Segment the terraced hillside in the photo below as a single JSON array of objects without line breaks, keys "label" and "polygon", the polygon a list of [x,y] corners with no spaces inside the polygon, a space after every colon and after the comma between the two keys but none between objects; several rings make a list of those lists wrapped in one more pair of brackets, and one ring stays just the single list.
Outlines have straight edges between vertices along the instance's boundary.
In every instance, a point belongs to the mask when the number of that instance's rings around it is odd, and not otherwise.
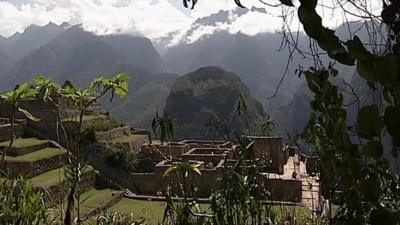
[{"label": "terraced hillside", "polygon": [[[121,171],[117,168],[111,168],[98,152],[110,148],[116,149],[119,151],[137,151],[143,143],[148,141],[148,137],[146,132],[135,130],[125,126],[117,120],[107,113],[102,112],[100,108],[93,108],[84,117],[84,128],[89,134],[87,138],[89,143],[86,147],[88,163],[83,170],[83,172],[79,186],[80,198],[82,201],[75,211],[75,216],[79,207],[81,220],[85,220],[98,214],[119,203],[124,198],[124,192],[117,187],[125,186],[119,184],[117,179],[109,182],[108,177],[112,177]],[[42,193],[46,204],[50,207],[55,209],[55,213],[59,209],[65,208],[66,203],[65,199],[68,189],[68,178],[66,174],[68,163],[69,154],[66,149],[55,141],[45,137],[44,132],[38,132],[38,137],[35,137],[35,126],[20,118],[15,126],[16,130],[16,138],[13,143],[12,148],[8,151],[1,168],[8,176],[24,176],[30,181],[34,189]],[[0,118],[0,151],[4,150],[9,146],[10,129],[10,125],[7,118]],[[77,122],[76,118],[70,117],[62,119],[67,129],[74,129]],[[54,124],[46,124],[50,127]],[[111,187],[110,183],[116,184]]]}]

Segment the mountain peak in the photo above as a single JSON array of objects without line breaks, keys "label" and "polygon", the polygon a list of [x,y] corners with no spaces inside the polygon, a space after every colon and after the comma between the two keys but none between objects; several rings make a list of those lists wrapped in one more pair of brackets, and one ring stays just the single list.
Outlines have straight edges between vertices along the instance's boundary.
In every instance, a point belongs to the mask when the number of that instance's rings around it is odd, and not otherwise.
[{"label": "mountain peak", "polygon": [[232,119],[230,126],[235,130],[237,129],[242,130],[246,129],[244,124],[236,116],[236,106],[240,96],[244,97],[248,106],[248,114],[249,124],[254,127],[260,123],[265,113],[262,106],[251,94],[248,88],[235,73],[229,72],[219,67],[212,66],[203,67],[178,78],[172,88],[170,94],[167,99],[166,108],[168,115],[175,120],[177,129],[177,137],[182,139],[189,138],[206,138],[210,136],[208,124],[212,118],[219,115],[226,119],[228,118]]},{"label": "mountain peak", "polygon": [[41,27],[35,24],[32,24],[30,25],[26,28],[24,29],[23,33],[33,32],[40,28]]}]

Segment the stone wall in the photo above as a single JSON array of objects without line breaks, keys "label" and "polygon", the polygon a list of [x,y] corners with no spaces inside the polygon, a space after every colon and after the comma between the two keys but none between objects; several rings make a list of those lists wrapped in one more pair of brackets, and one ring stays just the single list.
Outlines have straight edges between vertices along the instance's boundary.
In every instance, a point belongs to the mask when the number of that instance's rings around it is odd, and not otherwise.
[{"label": "stone wall", "polygon": [[212,163],[215,167],[219,162],[224,159],[227,154],[229,154],[229,149],[209,148],[194,148],[182,155],[182,160],[185,161],[201,161],[205,163],[206,165],[210,163]]},{"label": "stone wall", "polygon": [[125,135],[130,135],[131,133],[131,131],[129,127],[118,127],[120,128],[115,128],[111,130],[102,132],[95,132],[95,137],[97,141],[101,142],[105,142],[110,141],[117,138],[121,137]]},{"label": "stone wall", "polygon": [[131,172],[130,177],[136,188],[136,190],[138,194],[151,195],[157,195],[158,192],[164,193],[165,188],[163,185],[163,178],[161,174],[151,173],[132,173]]},{"label": "stone wall", "polygon": [[185,140],[180,142],[181,143],[188,144],[190,147],[190,149],[197,148],[213,148],[217,147],[230,148],[232,145],[232,143],[225,141],[219,141],[201,140]]},{"label": "stone wall", "polygon": [[[180,195],[181,193],[177,179],[177,175],[173,174],[170,176],[164,176],[162,170],[158,170],[157,172],[153,173],[132,173],[131,178],[135,184],[136,188],[138,194],[151,195],[155,196],[160,194],[164,194],[168,186],[172,187],[172,192],[175,194]],[[201,171],[202,175],[190,174],[188,178],[186,178],[187,184],[186,190],[190,190],[190,185],[193,185],[198,188],[198,192],[194,193],[196,197],[206,198],[210,197],[211,193],[218,189],[218,180],[222,174],[222,170],[216,169],[211,170],[203,169]],[[179,176],[181,181],[182,183],[182,178],[183,177]]]},{"label": "stone wall", "polygon": [[300,180],[292,179],[277,179],[273,178],[273,179],[269,178],[265,175],[260,174],[257,178],[257,182],[264,187],[267,192],[267,199],[270,200],[276,201],[297,202],[301,202],[302,196],[302,183]]},{"label": "stone wall", "polygon": [[47,171],[49,171],[60,167],[64,165],[64,164],[67,159],[67,155],[66,153],[64,154],[55,156],[39,160],[33,162],[25,161],[8,161],[10,160],[5,161],[4,165],[2,165],[2,169],[5,171],[9,171],[10,172],[12,176],[16,176],[21,175],[29,178],[32,177],[36,176]]},{"label": "stone wall", "polygon": [[254,141],[253,148],[257,157],[263,158],[266,161],[271,161],[271,173],[283,174],[285,159],[282,142],[282,138],[280,137],[274,137],[254,136],[248,136],[248,138],[252,141]]},{"label": "stone wall", "polygon": [[136,153],[139,153],[137,152],[141,151],[141,147],[146,143],[148,143],[148,141],[147,136],[143,136],[143,138],[136,138],[129,141],[121,142],[108,142],[107,145],[109,146],[113,146],[118,149],[126,151],[132,151]]},{"label": "stone wall", "polygon": [[169,145],[153,144],[144,144],[141,148],[141,154],[146,155],[146,156],[151,158],[154,162],[159,162],[163,160],[168,156],[172,156],[173,159],[180,158],[181,158],[183,154],[184,154],[190,150],[190,146],[188,144],[176,143],[170,143]]},{"label": "stone wall", "polygon": [[319,162],[319,158],[317,157],[307,157],[306,160],[306,171],[308,175],[314,175],[318,172]]},{"label": "stone wall", "polygon": [[[0,125],[0,142],[10,140],[11,132],[11,125],[7,124],[3,124],[5,125]],[[14,125],[15,133],[16,137],[19,137],[23,135],[25,131],[25,125],[23,124],[16,124]]]}]

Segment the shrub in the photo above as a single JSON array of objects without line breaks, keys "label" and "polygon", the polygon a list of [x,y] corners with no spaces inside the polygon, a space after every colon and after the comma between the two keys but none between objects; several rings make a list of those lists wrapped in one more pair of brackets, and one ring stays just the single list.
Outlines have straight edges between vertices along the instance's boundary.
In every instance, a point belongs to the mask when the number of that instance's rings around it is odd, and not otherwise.
[{"label": "shrub", "polygon": [[94,220],[89,222],[88,225],[144,225],[146,224],[144,219],[139,219],[135,218],[132,214],[127,214],[116,212],[112,212],[110,213],[104,213],[103,215],[99,216]]},{"label": "shrub", "polygon": [[121,122],[114,118],[113,118],[109,120],[103,120],[90,122],[89,124],[86,124],[86,128],[91,129],[92,129],[99,132],[111,130],[115,128],[122,127],[123,125]]},{"label": "shrub", "polygon": [[27,180],[22,177],[16,178],[5,178],[2,182],[0,193],[0,224],[36,225],[44,223],[46,208],[44,204],[43,197],[40,193],[33,190],[32,185]]},{"label": "shrub", "polygon": [[115,148],[117,147],[111,146],[107,146],[107,147],[103,152],[103,156],[106,162],[109,166],[114,167],[120,168],[128,172],[132,172],[136,170],[137,166],[136,157],[134,153],[130,151],[122,150]]}]

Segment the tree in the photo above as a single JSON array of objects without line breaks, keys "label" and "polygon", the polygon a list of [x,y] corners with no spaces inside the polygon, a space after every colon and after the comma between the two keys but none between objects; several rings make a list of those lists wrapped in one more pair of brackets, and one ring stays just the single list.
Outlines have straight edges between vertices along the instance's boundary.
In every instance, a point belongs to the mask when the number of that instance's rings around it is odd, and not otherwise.
[{"label": "tree", "polygon": [[[181,193],[185,201],[186,201],[187,197],[187,193],[186,188],[187,183],[186,180],[189,175],[189,173],[195,173],[201,176],[201,172],[199,168],[200,166],[199,164],[188,162],[178,162],[176,163],[175,163],[171,166],[164,172],[164,176],[169,176],[174,173],[176,174],[177,181],[180,186],[181,192],[183,193]],[[182,178],[182,182],[181,183],[180,178]]]},{"label": "tree", "polygon": [[76,89],[69,86],[64,87],[60,92],[69,99],[77,108],[79,117],[77,130],[73,137],[74,159],[72,160],[72,164],[67,170],[70,186],[70,188],[67,197],[67,206],[64,219],[64,224],[68,225],[71,224],[72,215],[72,211],[74,204],[74,198],[76,198],[78,203],[77,216],[77,223],[80,224],[80,212],[79,205],[80,199],[79,190],[79,183],[83,170],[85,166],[82,151],[82,136],[84,131],[83,126],[83,118],[87,109],[101,98],[110,93],[110,100],[111,102],[116,94],[121,100],[125,99],[128,89],[128,85],[127,81],[128,77],[128,73],[121,73],[109,79],[102,77],[97,78],[92,82],[91,82],[88,89],[84,89],[80,88]]},{"label": "tree", "polygon": [[155,116],[152,121],[152,128],[155,135],[159,137],[162,144],[172,141],[175,137],[175,126],[172,119],[169,118],[167,113],[165,109],[164,110],[161,118],[159,115],[158,109]]},{"label": "tree", "polygon": [[19,85],[12,91],[7,92],[0,94],[0,99],[5,103],[10,106],[10,113],[9,117],[10,127],[10,142],[8,146],[3,150],[2,157],[2,162],[4,162],[7,151],[11,150],[15,138],[15,118],[17,113],[20,112],[27,118],[34,121],[39,121],[39,119],[33,116],[26,110],[20,107],[20,104],[25,101],[32,97],[36,96],[38,92],[35,88],[29,87],[28,83],[24,83]]},{"label": "tree", "polygon": [[267,118],[265,118],[261,126],[261,131],[262,135],[268,136],[272,136],[272,135],[274,131],[275,125],[273,121],[270,117],[271,116],[267,115]]},{"label": "tree", "polygon": [[33,188],[31,183],[27,180],[21,177],[14,178],[6,176],[1,182],[0,196],[1,200],[0,205],[0,224],[36,225],[44,224],[45,220],[44,215],[46,211],[46,207],[44,203],[43,197],[41,193]]}]

